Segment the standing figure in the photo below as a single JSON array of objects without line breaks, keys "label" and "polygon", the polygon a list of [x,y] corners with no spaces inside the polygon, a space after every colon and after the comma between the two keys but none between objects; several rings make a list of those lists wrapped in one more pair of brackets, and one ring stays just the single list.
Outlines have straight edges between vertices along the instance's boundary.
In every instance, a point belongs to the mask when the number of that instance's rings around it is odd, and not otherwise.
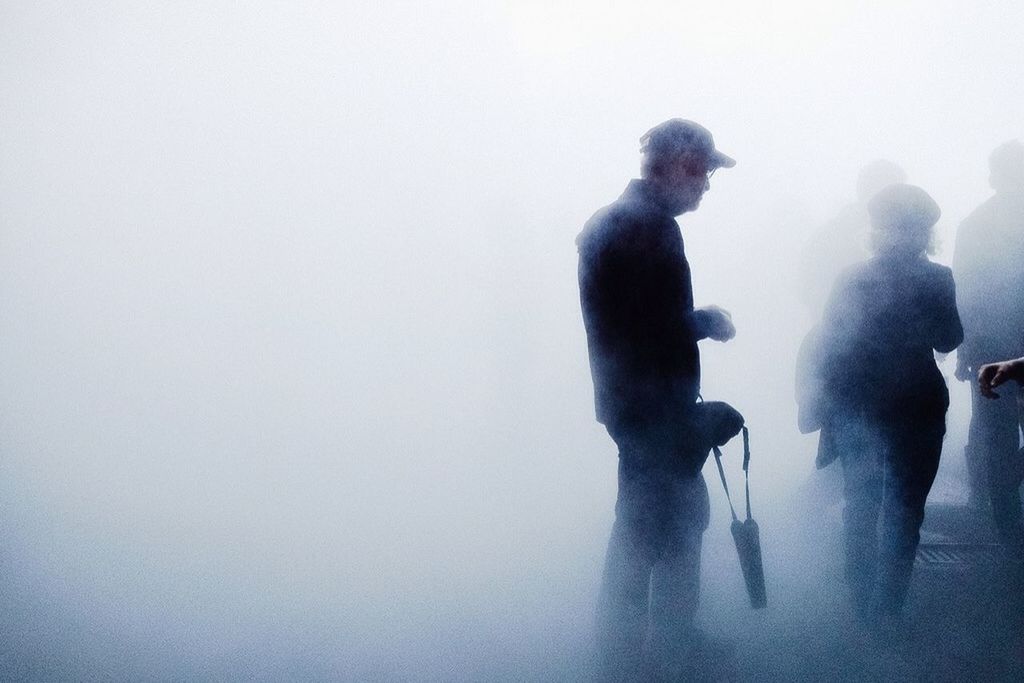
[{"label": "standing figure", "polygon": [[926,255],[940,210],[930,196],[918,187],[899,183],[883,189],[869,201],[874,257],[851,267],[836,281],[821,324],[820,376],[826,405],[822,409],[820,461],[838,458],[842,468],[844,497],[845,574],[857,616],[867,627],[895,626],[908,589],[927,497],[938,468],[944,434],[949,392],[935,362],[934,351],[950,352],[960,344],[963,334],[956,307],[954,281],[949,268],[930,262]]},{"label": "standing figure", "polygon": [[[959,289],[958,301],[964,322],[965,342],[958,352],[957,378],[963,381],[973,380],[982,365],[1024,355],[1024,145],[1013,140],[995,149],[990,156],[990,184],[996,193],[967,217],[960,226],[957,234],[953,266]],[[1022,474],[1019,454],[1021,417],[1015,391],[1007,392],[996,400],[986,400],[976,382],[972,382],[972,414],[967,446],[965,450],[972,504],[983,509],[990,507],[997,531],[1003,543],[1017,547],[1024,546],[1020,489]]]},{"label": "standing figure", "polygon": [[[836,215],[815,230],[805,243],[800,254],[799,271],[799,296],[811,320],[819,321],[836,278],[849,267],[869,257],[868,245],[870,229],[868,202],[878,191],[892,184],[906,182],[906,174],[902,167],[889,160],[877,159],[861,167],[856,180],[856,199],[842,207]],[[841,483],[837,468],[827,468],[819,465],[799,487],[795,501],[805,513],[819,509],[824,501],[837,501],[841,494]],[[811,330],[805,338],[800,357],[811,351],[817,336],[816,330]],[[813,396],[798,396],[798,404],[813,413],[818,407]],[[801,430],[805,433],[819,428],[801,424]],[[808,389],[807,385],[798,387],[798,394]],[[807,378],[798,377],[798,384],[804,384]]]},{"label": "standing figure", "polygon": [[724,404],[697,404],[700,382],[698,341],[707,338],[725,342],[736,334],[729,314],[716,306],[694,310],[690,271],[679,226],[673,217],[696,209],[716,169],[735,165],[733,160],[715,149],[710,131],[693,122],[673,118],[650,130],[641,140],[642,178],[631,180],[621,197],[592,216],[578,237],[580,294],[595,392],[596,413],[619,448],[617,513],[608,548],[598,609],[598,647],[603,680],[645,680],[679,676],[694,656],[698,639],[693,623],[698,598],[701,544],[709,513],[706,485],[700,471],[711,444],[724,442],[742,428],[742,416]]},{"label": "standing figure", "polygon": [[869,217],[867,207],[868,202],[877,192],[891,184],[906,182],[906,173],[900,166],[890,161],[879,159],[868,164],[859,171],[856,184],[857,199],[843,207],[837,215],[816,230],[808,240],[801,255],[800,274],[800,295],[813,320],[819,319],[835,280],[846,268],[868,257]]}]

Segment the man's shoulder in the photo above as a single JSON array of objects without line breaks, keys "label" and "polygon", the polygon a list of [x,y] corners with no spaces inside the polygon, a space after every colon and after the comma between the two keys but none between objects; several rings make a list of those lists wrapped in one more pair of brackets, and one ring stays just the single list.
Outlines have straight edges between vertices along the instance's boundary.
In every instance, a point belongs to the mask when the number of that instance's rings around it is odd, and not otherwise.
[{"label": "man's shoulder", "polygon": [[931,277],[944,279],[953,277],[951,268],[943,264],[937,263],[928,259],[924,259],[923,268],[926,273]]},{"label": "man's shoulder", "polygon": [[870,257],[869,259],[858,261],[842,268],[836,277],[835,282],[835,287],[846,287],[875,279],[879,270],[879,265],[876,259]]},{"label": "man's shoulder", "polygon": [[612,204],[601,208],[584,224],[583,228],[576,238],[576,245],[581,255],[588,255],[600,250],[604,244],[609,241],[614,222],[611,216]]},{"label": "man's shoulder", "polygon": [[973,210],[962,220],[958,228],[958,240],[965,234],[969,237],[976,233],[985,231],[994,226],[996,216],[1000,205],[1004,202],[999,195],[992,195]]},{"label": "man's shoulder", "polygon": [[638,237],[645,231],[662,226],[676,226],[674,220],[653,212],[641,202],[634,201],[628,198],[620,198],[610,204],[597,210],[585,224],[576,241],[577,245],[581,250],[626,243]]},{"label": "man's shoulder", "polygon": [[577,238],[578,244],[586,240],[593,240],[602,233],[607,231],[610,225],[614,224],[614,215],[616,208],[616,202],[602,207],[595,212],[585,223],[582,230]]}]

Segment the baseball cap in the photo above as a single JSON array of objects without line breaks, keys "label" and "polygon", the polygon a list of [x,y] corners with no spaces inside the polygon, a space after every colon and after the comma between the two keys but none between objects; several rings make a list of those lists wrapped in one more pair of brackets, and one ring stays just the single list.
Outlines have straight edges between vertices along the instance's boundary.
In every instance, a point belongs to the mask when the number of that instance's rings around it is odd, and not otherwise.
[{"label": "baseball cap", "polygon": [[710,131],[695,122],[675,117],[652,128],[640,138],[640,152],[652,159],[680,159],[696,162],[701,161],[710,169],[722,167],[731,168],[736,164],[735,160],[716,149]]}]

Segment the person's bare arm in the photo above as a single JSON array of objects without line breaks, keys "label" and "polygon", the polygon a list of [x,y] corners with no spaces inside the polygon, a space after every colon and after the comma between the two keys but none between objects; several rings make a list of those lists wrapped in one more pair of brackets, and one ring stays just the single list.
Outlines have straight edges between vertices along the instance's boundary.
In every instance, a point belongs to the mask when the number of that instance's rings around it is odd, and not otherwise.
[{"label": "person's bare arm", "polygon": [[993,389],[1003,384],[1010,379],[1020,383],[1024,383],[1024,357],[1018,359],[983,365],[979,368],[978,377],[979,388],[982,395],[988,398],[997,398],[1000,396]]}]

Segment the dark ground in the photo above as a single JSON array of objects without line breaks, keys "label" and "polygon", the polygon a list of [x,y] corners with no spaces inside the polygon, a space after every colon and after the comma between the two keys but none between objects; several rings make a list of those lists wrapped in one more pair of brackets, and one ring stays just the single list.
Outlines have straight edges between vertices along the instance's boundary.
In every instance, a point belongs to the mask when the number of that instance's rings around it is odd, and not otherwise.
[{"label": "dark ground", "polygon": [[[735,662],[712,678],[721,680],[842,681],[1024,681],[1024,568],[996,545],[985,519],[961,506],[929,505],[902,628],[891,636],[880,638],[857,626],[847,605],[839,564],[840,552],[836,535],[795,532],[784,541],[786,523],[777,521],[775,538],[765,544],[766,563],[773,600],[769,610],[756,613],[730,594],[705,594],[703,622],[709,631],[735,641]],[[820,515],[821,529],[839,529],[839,506],[834,506]],[[728,607],[723,611],[713,609],[716,600]],[[807,567],[806,574],[793,573],[793,567]],[[713,545],[721,552],[721,542]]]}]

